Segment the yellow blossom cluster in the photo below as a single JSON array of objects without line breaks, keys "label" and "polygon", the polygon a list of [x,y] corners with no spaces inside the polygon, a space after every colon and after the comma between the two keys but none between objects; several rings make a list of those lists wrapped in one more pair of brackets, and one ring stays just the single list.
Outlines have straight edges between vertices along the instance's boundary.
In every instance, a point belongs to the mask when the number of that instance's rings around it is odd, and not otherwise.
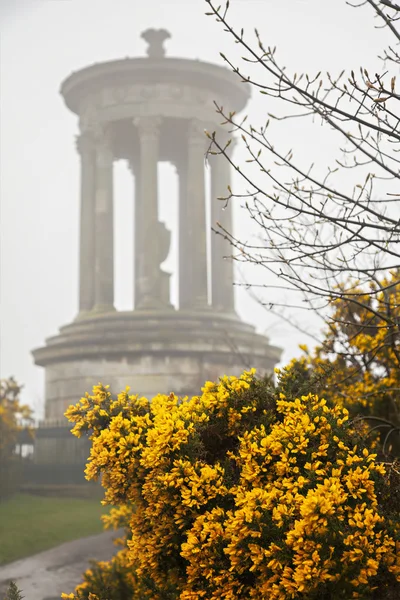
[{"label": "yellow blossom cluster", "polygon": [[[386,277],[371,283],[368,290],[356,284],[352,290],[333,303],[334,312],[322,344],[311,351],[304,345],[300,348],[306,353],[302,358],[293,360],[281,374],[293,378],[296,372],[305,371],[315,380],[319,378],[323,395],[334,403],[347,407],[352,416],[364,415],[384,418],[398,427],[400,423],[400,397],[398,391],[400,387],[400,284],[398,271],[392,271]],[[399,452],[400,446],[393,447],[393,452]],[[389,430],[389,426],[384,429],[385,435]],[[395,443],[395,436],[389,440]]]},{"label": "yellow blossom cluster", "polygon": [[[78,436],[88,432],[93,443],[85,475],[89,479],[102,478],[106,503],[114,506],[104,520],[107,527],[126,527],[126,536],[121,541],[123,548],[110,563],[102,564],[86,573],[84,583],[69,598],[99,596],[99,572],[113,590],[107,600],[126,600],[269,599],[273,600],[306,599],[372,598],[378,585],[383,596],[385,589],[400,583],[400,521],[386,516],[379,501],[386,484],[385,469],[349,426],[347,409],[329,404],[312,393],[294,399],[274,390],[266,380],[258,380],[253,370],[236,377],[222,377],[218,383],[207,382],[199,396],[179,398],[173,394],[157,396],[150,401],[130,394],[128,389],[114,398],[107,387],[97,386],[76,405],[69,408],[66,415],[74,424],[73,433]],[[126,587],[122,596],[111,582],[113,577]]]}]

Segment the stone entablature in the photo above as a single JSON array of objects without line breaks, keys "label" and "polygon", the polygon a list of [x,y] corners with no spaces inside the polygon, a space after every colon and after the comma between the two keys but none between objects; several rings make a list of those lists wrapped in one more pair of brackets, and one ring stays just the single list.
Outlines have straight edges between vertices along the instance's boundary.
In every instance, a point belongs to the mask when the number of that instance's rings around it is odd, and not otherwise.
[{"label": "stone entablature", "polygon": [[91,104],[102,106],[104,102],[114,104],[123,104],[131,96],[131,101],[147,101],[158,96],[169,103],[174,97],[176,102],[186,103],[185,99],[191,98],[201,105],[209,100],[211,109],[215,98],[226,99],[228,105],[239,112],[244,108],[250,96],[249,86],[241,82],[239,78],[223,67],[214,64],[185,59],[167,57],[158,59],[144,58],[130,58],[93,65],[72,74],[62,83],[61,92],[69,109],[80,116],[87,97],[98,99]]},{"label": "stone entablature", "polygon": [[216,112],[214,102],[224,106],[223,97],[210,91],[205,91],[198,87],[184,85],[178,86],[165,83],[166,84],[140,84],[105,87],[96,92],[88,93],[81,102],[79,112],[80,118],[79,123],[81,131],[91,131],[100,123],[106,123],[130,118],[151,116],[158,117],[182,119],[192,119],[194,114],[211,128],[219,127],[221,120]]}]

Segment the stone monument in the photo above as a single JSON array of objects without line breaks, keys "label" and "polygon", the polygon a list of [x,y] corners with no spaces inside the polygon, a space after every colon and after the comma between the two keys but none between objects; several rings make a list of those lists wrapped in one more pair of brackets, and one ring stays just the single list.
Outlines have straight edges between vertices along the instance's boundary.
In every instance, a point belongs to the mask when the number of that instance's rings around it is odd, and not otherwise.
[{"label": "stone monument", "polygon": [[[244,108],[250,95],[248,86],[226,68],[205,62],[165,56],[164,41],[171,36],[167,31],[150,29],[141,34],[148,44],[147,57],[129,58],[92,65],[70,75],[62,84],[61,93],[68,108],[78,116],[80,133],[76,140],[81,164],[81,195],[79,313],[73,322],[61,328],[59,334],[46,340],[46,345],[33,351],[35,363],[45,368],[45,423],[48,427],[63,418],[63,411],[99,382],[108,384],[115,394],[129,385],[132,392],[151,397],[159,393],[196,394],[207,379],[214,380],[224,374],[239,374],[244,368],[257,367],[258,373],[271,372],[282,351],[239,318],[235,310],[232,260],[223,259],[233,253],[222,235],[211,234],[211,274],[208,268],[206,213],[206,197],[211,199],[211,218],[213,227],[217,221],[228,231],[232,230],[231,207],[216,199],[226,195],[231,175],[229,162],[222,156],[211,156],[206,164],[205,156],[209,143],[204,130],[215,131],[218,140],[226,138],[213,102],[238,112]],[[114,304],[113,162],[127,160],[134,180],[134,274],[125,274],[134,277],[134,310],[116,311]],[[179,296],[177,308],[171,305],[169,276],[160,266],[169,252],[170,233],[158,218],[158,187],[157,166],[159,161],[168,161],[175,166],[179,180],[179,251]],[[210,168],[210,193],[206,189],[205,168]]]}]

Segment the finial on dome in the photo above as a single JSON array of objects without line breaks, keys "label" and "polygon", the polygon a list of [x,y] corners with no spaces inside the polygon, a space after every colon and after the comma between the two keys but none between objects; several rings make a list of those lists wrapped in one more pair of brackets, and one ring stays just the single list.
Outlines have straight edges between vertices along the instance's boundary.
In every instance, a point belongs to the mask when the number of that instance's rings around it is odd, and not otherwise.
[{"label": "finial on dome", "polygon": [[171,34],[167,30],[163,29],[155,30],[157,29],[148,29],[141,33],[141,37],[148,43],[147,54],[150,58],[161,58],[165,56],[165,51],[164,44],[165,40],[171,38]]}]

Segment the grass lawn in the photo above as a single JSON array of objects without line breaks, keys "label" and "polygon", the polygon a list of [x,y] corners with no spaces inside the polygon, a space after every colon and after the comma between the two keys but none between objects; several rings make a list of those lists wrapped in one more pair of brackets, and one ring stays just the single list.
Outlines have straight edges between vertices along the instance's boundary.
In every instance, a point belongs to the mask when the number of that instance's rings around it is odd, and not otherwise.
[{"label": "grass lawn", "polygon": [[43,497],[25,494],[19,494],[0,504],[0,565],[25,557],[56,546],[65,542],[102,532],[103,530],[100,515],[105,513],[110,507],[103,507],[100,503],[100,499],[83,499],[71,498]]}]

